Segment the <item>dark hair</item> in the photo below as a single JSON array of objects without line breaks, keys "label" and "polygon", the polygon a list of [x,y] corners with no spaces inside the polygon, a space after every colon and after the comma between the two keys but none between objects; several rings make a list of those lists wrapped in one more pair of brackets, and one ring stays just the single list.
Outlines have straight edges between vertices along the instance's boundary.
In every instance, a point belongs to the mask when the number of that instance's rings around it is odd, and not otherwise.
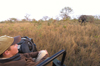
[{"label": "dark hair", "polygon": [[[0,53],[0,58],[4,57],[3,56],[3,54],[5,51],[1,54]],[[9,50],[7,51],[11,50],[10,46],[7,50]]]},{"label": "dark hair", "polygon": [[1,59],[3,56],[3,52],[0,56]]}]

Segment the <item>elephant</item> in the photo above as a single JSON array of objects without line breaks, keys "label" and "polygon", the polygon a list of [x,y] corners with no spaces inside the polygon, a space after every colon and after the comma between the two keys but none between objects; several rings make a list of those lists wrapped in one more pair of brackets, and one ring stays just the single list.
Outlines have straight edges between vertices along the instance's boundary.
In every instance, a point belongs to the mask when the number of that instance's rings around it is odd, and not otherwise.
[{"label": "elephant", "polygon": [[87,22],[93,23],[94,21],[94,17],[90,15],[81,15],[78,19],[79,22],[81,22],[81,24]]}]

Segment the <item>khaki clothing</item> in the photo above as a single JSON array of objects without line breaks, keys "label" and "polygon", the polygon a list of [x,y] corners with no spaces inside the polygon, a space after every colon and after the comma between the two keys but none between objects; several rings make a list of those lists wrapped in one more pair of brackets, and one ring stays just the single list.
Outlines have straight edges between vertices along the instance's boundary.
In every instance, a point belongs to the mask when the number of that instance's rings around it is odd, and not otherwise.
[{"label": "khaki clothing", "polygon": [[10,58],[2,59],[0,59],[0,66],[35,66],[46,59],[48,56],[48,54],[45,55],[40,61],[36,62],[34,62],[36,61],[32,59],[35,58],[38,56],[38,52],[31,52],[31,53],[17,54],[14,56]]}]

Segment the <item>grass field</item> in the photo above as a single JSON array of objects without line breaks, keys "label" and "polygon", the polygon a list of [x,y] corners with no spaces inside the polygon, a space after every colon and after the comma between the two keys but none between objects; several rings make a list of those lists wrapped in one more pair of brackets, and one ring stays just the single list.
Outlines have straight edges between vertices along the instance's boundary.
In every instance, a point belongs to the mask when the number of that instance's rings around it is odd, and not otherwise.
[{"label": "grass field", "polygon": [[[0,23],[0,36],[5,35],[13,36],[13,37],[18,35],[23,36],[27,36],[31,38],[33,38],[34,42],[37,46],[38,51],[39,50],[46,49],[49,53],[50,57],[51,56],[62,49],[66,50],[67,55],[66,53],[65,63],[63,63],[67,66],[99,66],[100,64],[100,26],[99,21],[97,25],[97,23],[86,23],[84,26],[79,24],[76,20],[76,22],[72,21],[60,21],[58,22],[36,22],[28,23],[30,22],[16,23]],[[58,58],[59,60],[61,59],[59,58]]]}]

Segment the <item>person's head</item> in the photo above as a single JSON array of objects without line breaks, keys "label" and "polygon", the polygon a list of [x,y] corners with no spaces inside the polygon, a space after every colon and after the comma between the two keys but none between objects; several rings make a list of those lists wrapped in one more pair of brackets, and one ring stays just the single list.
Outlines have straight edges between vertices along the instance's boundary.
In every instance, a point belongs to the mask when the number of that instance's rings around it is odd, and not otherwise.
[{"label": "person's head", "polygon": [[0,57],[7,58],[11,57],[18,53],[18,48],[16,47],[18,47],[17,43],[20,42],[21,38],[20,36],[12,37],[4,35],[5,36],[0,36]]}]

